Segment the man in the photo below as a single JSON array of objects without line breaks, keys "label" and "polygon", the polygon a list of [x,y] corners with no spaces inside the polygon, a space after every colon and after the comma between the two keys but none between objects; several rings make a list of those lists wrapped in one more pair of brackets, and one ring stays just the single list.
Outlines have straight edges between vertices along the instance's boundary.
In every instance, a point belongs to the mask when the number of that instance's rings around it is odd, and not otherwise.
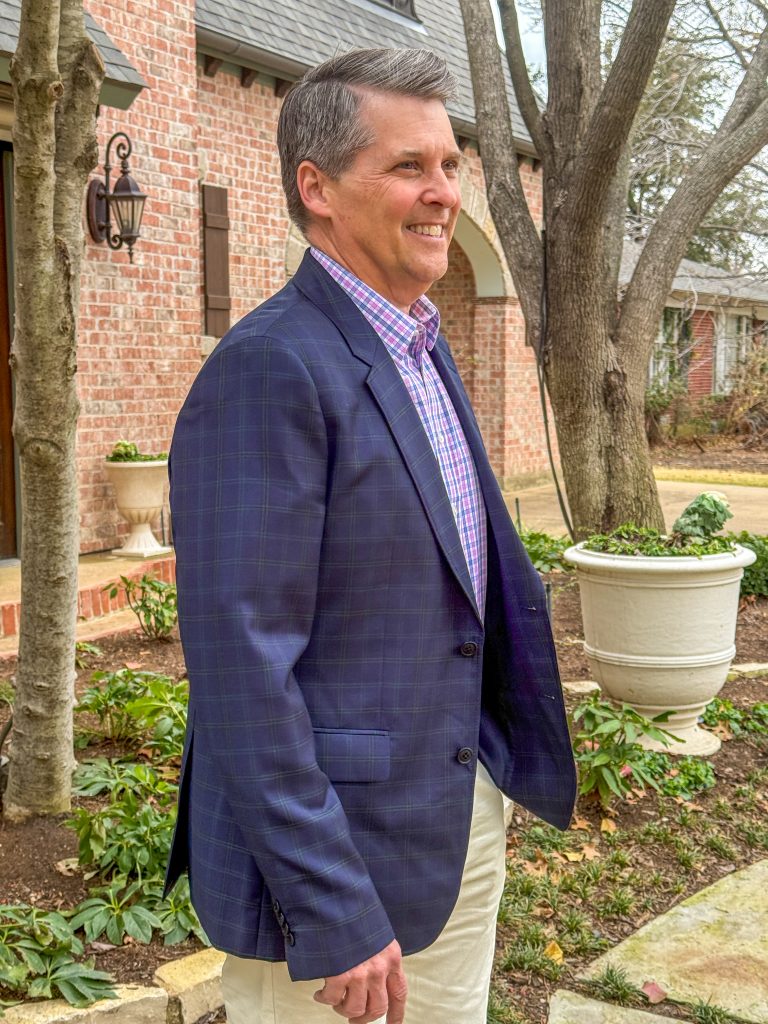
[{"label": "man", "polygon": [[172,502],[182,635],[191,686],[187,747],[169,883],[188,865],[193,903],[214,945],[228,952],[223,978],[229,1024],[311,1024],[334,1020],[329,1008],[357,1024],[386,1018],[388,1024],[484,1024],[497,910],[504,872],[503,791],[551,822],[566,827],[576,791],[573,764],[542,587],[512,527],[446,341],[438,335],[439,315],[423,294],[447,270],[448,248],[460,209],[459,153],[445,108],[453,82],[442,61],[427,50],[379,50],[346,53],[310,71],[285,99],[277,135],[289,212],[312,246],[292,282],[230,330],[203,367],[180,414],[171,452]]}]

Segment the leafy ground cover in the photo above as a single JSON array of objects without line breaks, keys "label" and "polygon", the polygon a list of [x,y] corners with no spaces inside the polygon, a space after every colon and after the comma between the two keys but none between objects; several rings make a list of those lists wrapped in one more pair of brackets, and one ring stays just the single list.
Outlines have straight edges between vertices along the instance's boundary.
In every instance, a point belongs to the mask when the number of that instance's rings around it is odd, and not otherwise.
[{"label": "leafy ground cover", "polygon": [[[721,752],[686,766],[646,762],[661,790],[629,784],[625,800],[606,793],[607,810],[596,798],[582,796],[572,828],[561,834],[520,811],[509,832],[508,880],[500,915],[497,962],[489,1021],[493,1024],[544,1024],[549,998],[555,987],[578,987],[574,979],[581,966],[681,899],[735,869],[768,855],[768,751],[766,739],[767,678],[730,682],[708,714],[707,724],[725,738]],[[167,643],[154,643],[138,630],[97,641],[98,651],[81,650],[77,692],[85,710],[77,717],[82,739],[78,759],[92,763],[80,772],[74,815],[17,826],[0,823],[0,902],[33,904],[41,915],[60,914],[86,901],[73,945],[58,921],[40,919],[41,935],[58,928],[65,955],[91,958],[94,972],[107,972],[121,982],[149,983],[158,964],[201,947],[192,920],[180,945],[164,945],[173,926],[167,909],[155,904],[157,864],[141,864],[143,844],[135,830],[153,824],[134,812],[125,843],[119,844],[120,829],[84,823],[104,821],[116,794],[151,789],[150,818],[172,795],[178,754],[175,704],[167,705],[168,686],[153,694],[151,673],[167,676],[173,686],[185,677],[183,659],[175,631]],[[552,572],[553,618],[563,679],[588,679],[588,667],[579,642],[582,634],[577,588],[570,577]],[[737,661],[765,661],[768,650],[768,599],[743,601],[737,635]],[[0,664],[0,694],[12,695],[13,660]],[[130,684],[130,693],[110,704],[103,699],[104,690]],[[145,913],[125,915],[137,893],[150,898]],[[579,729],[600,728],[600,716],[581,714]],[[130,755],[140,768],[115,767],[109,762]],[[139,735],[130,708],[146,720]],[[91,893],[97,868],[101,892]],[[584,696],[567,697],[572,711]],[[81,822],[77,830],[66,826],[67,817]],[[85,737],[110,736],[85,746]],[[62,991],[51,976],[53,994]],[[114,889],[122,874],[127,884]],[[0,702],[0,729],[5,708]]]}]

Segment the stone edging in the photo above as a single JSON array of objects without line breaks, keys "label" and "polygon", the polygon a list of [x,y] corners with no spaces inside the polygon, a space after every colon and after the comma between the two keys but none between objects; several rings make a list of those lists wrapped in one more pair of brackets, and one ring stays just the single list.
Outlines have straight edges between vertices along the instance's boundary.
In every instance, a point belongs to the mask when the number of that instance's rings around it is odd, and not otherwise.
[{"label": "stone edging", "polygon": [[155,972],[156,986],[122,985],[115,986],[118,998],[101,1000],[86,1008],[75,1008],[62,999],[48,1000],[44,1002],[22,1004],[6,1009],[2,1024],[195,1024],[200,1018],[223,1007],[220,978],[225,955],[214,949],[206,949],[165,964]]}]

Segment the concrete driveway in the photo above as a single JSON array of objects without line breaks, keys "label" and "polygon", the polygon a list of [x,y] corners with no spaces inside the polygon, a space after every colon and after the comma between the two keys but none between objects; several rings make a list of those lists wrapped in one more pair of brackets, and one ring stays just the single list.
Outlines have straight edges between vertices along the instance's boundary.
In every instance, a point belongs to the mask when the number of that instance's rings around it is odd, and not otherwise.
[{"label": "concrete driveway", "polygon": [[[728,496],[734,516],[726,525],[726,529],[738,532],[744,530],[760,534],[768,534],[768,488],[669,481],[658,481],[657,484],[668,529],[688,503],[704,490],[719,490]],[[555,536],[566,534],[553,483],[506,491],[505,498],[511,513],[515,517],[515,498],[519,499],[521,520],[524,527],[542,530]]]}]

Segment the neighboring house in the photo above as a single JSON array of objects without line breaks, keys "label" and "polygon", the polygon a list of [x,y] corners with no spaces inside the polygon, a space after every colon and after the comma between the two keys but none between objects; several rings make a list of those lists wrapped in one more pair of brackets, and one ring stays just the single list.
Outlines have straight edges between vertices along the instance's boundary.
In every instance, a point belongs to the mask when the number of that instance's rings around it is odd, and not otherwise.
[{"label": "neighboring house", "polygon": [[[679,266],[663,316],[649,368],[649,382],[664,385],[675,379],[681,381],[692,398],[729,393],[733,386],[734,376],[754,345],[764,343],[764,329],[768,316],[768,284],[746,273],[735,273],[686,259]],[[620,275],[620,286],[628,282],[639,254],[637,243],[626,242]]]}]

